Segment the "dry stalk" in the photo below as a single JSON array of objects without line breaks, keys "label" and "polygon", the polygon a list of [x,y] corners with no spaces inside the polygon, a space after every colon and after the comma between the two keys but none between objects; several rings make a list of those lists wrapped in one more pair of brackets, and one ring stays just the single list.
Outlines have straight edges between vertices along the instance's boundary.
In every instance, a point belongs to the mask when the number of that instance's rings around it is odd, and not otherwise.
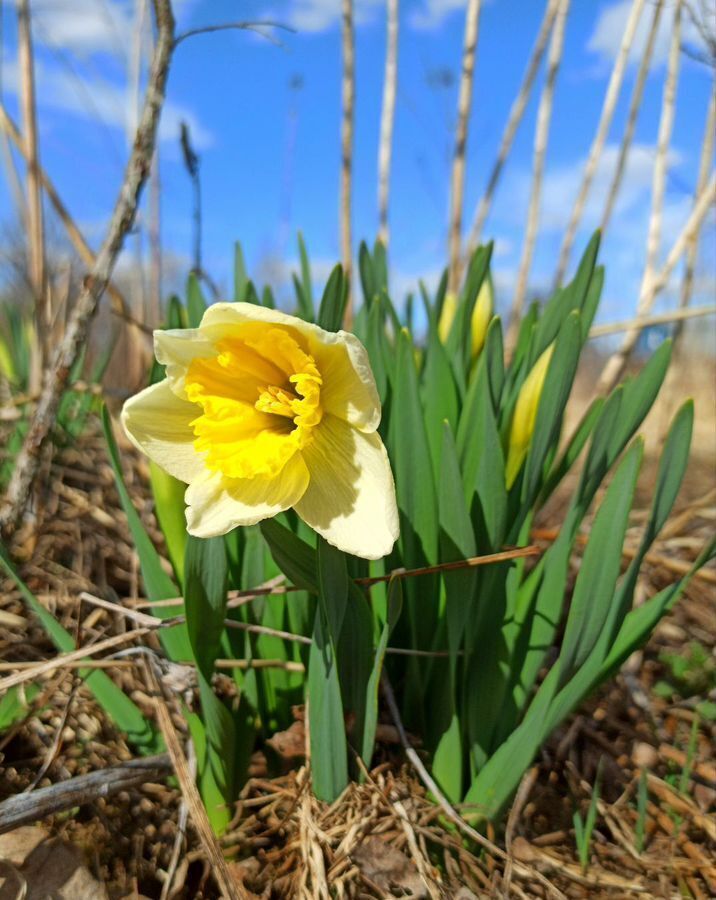
[{"label": "dry stalk", "polygon": [[388,219],[390,174],[397,85],[399,6],[399,0],[387,0],[387,24],[385,69],[378,157],[378,178],[379,238],[387,249],[389,242],[389,226]]},{"label": "dry stalk", "polygon": [[[681,0],[676,0],[668,62],[663,94],[652,189],[652,205],[647,240],[646,259],[636,316],[645,316],[650,310],[658,291],[654,288],[656,267],[661,244],[663,209],[668,163],[668,154],[673,126],[681,50]],[[620,347],[607,361],[598,383],[598,391],[609,391],[621,375],[640,336],[642,330],[637,328],[627,332]]]},{"label": "dry stalk", "polygon": [[688,319],[699,318],[716,314],[716,305],[691,308],[683,308],[649,316],[643,316],[621,322],[609,323],[592,327],[589,334],[590,339],[625,332],[637,328],[641,330],[654,325],[672,323],[670,322],[681,323]]},{"label": "dry stalk", "polygon": [[[697,184],[694,197],[695,204],[707,184],[709,172],[714,152],[714,143],[716,136],[716,89],[712,91],[707,113],[705,130],[702,145]],[[679,304],[683,312],[688,306],[692,295],[699,243],[699,227],[688,242],[685,258],[685,264]],[[682,320],[679,320],[674,329],[672,336],[675,353],[683,328]]]},{"label": "dry stalk", "polygon": [[565,275],[579,224],[583,214],[589,192],[611,125],[616,105],[621,89],[630,51],[644,6],[646,0],[634,0],[628,17],[619,51],[615,61],[607,88],[597,130],[591,146],[580,187],[561,246],[555,278],[556,286],[560,285]]},{"label": "dry stalk", "polygon": [[510,319],[506,341],[509,348],[513,346],[526,296],[529,276],[538,230],[542,184],[556,80],[561,61],[564,43],[564,36],[570,0],[560,0],[553,26],[548,55],[548,66],[545,82],[539,104],[534,144],[532,184],[529,205],[527,226],[514,297],[510,314]]},{"label": "dry stalk", "polygon": [[355,81],[355,43],[352,0],[342,0],[342,51],[343,59],[342,92],[341,149],[342,155],[341,174],[340,209],[341,248],[344,272],[348,287],[348,297],[345,310],[344,327],[350,329],[353,317],[353,301],[351,285],[352,277],[352,176],[354,129]]},{"label": "dry stalk", "polygon": [[461,79],[459,91],[456,132],[451,179],[451,190],[449,232],[449,272],[448,289],[453,292],[457,292],[460,278],[460,263],[465,174],[465,159],[468,131],[468,124],[472,101],[476,50],[477,46],[481,0],[468,0],[465,25]]},{"label": "dry stalk", "polygon": [[497,157],[492,168],[486,189],[477,208],[467,245],[467,258],[478,245],[484,225],[490,210],[494,194],[503,168],[511,149],[514,138],[525,111],[537,73],[543,57],[560,0],[548,0],[535,43],[518,93],[513,102],[502,137]]},{"label": "dry stalk", "polygon": [[157,720],[184,799],[217,883],[224,896],[230,900],[247,900],[248,894],[241,884],[232,878],[222,851],[214,834],[183,750],[160,686],[149,661],[145,666],[145,673],[149,688],[154,696]]},{"label": "dry stalk", "polygon": [[627,122],[622,139],[616,166],[608,193],[599,229],[604,232],[609,222],[620,187],[633,137],[638,113],[641,107],[642,99],[652,57],[660,20],[664,5],[664,0],[655,0],[652,17],[645,47],[640,63],[638,72],[630,103]]},{"label": "dry stalk", "polygon": [[49,337],[48,333],[51,321],[51,312],[47,288],[44,249],[44,230],[42,202],[38,171],[38,159],[37,116],[35,96],[34,65],[29,0],[17,0],[18,56],[20,75],[22,121],[24,133],[25,156],[27,163],[27,228],[29,277],[39,321],[42,325],[45,342]]},{"label": "dry stalk", "polygon": [[[95,267],[96,256],[87,243],[57,191],[53,183],[43,168],[38,165],[38,176],[41,184],[57,215],[62,222],[72,245],[83,263],[89,268]],[[0,96],[0,127],[17,148],[23,157],[28,160],[27,151],[20,131],[9,115]],[[110,282],[107,287],[107,291],[113,303],[113,310],[128,321],[132,322],[124,297],[115,285]]]},{"label": "dry stalk", "polygon": [[0,530],[12,530],[21,518],[40,462],[41,450],[54,423],[56,412],[72,366],[80,349],[84,346],[100,299],[109,281],[118,255],[135,217],[141,191],[149,174],[173,46],[174,22],[170,0],[153,0],[157,26],[157,38],[140,122],[108,231],[91,272],[86,277],[84,287],[72,311],[64,336],[57,349],[22,449],[18,455],[10,481],[4,506],[0,512]]},{"label": "dry stalk", "polygon": [[[434,780],[411,744],[405,731],[392,687],[384,670],[381,679],[381,688],[391,716],[396,727],[406,756],[415,769],[420,779],[448,818],[466,835],[489,853],[505,862],[509,859],[508,854],[490,840],[470,826],[450,803]],[[549,896],[562,900],[566,900],[565,896],[539,872],[517,862],[513,862],[514,872],[518,876],[539,882],[546,890]]]}]

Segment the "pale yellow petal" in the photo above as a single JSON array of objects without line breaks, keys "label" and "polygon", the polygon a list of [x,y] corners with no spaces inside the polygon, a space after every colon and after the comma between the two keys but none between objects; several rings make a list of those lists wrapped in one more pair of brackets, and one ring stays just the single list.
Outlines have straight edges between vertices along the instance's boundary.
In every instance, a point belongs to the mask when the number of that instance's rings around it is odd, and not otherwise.
[{"label": "pale yellow petal", "polygon": [[377,559],[389,554],[399,533],[398,516],[392,472],[386,451],[378,434],[361,432],[334,416],[326,415],[315,431],[314,440],[301,452],[310,472],[310,483],[301,500],[295,504],[296,511],[303,520],[333,545],[346,552],[368,559]]},{"label": "pale yellow petal", "polygon": [[277,514],[295,505],[303,495],[309,482],[309,473],[301,457],[298,453],[288,462],[277,476],[267,478],[233,479],[216,472],[205,471],[201,477],[191,483],[185,495],[187,506],[187,528],[190,534],[203,538],[226,534],[236,526],[251,525]]},{"label": "pale yellow petal", "polygon": [[197,329],[176,329],[172,330],[154,330],[154,350],[157,361],[166,366],[166,376],[173,391],[181,398],[185,398],[184,388],[186,372],[192,361],[216,356],[217,350],[213,343]]},{"label": "pale yellow petal", "polygon": [[534,431],[539,404],[554,348],[554,341],[541,355],[525,379],[519,393],[511,424],[505,475],[507,488],[510,489],[514,483],[525,460]]},{"label": "pale yellow petal", "polygon": [[321,402],[324,410],[346,421],[365,432],[375,431],[380,423],[380,403],[367,352],[359,340],[353,335],[343,331],[333,333],[284,313],[249,303],[216,303],[207,309],[199,329],[210,344],[226,335],[226,329],[252,322],[261,322],[284,326],[303,339],[306,351],[314,358],[322,379]]},{"label": "pale yellow petal", "polygon": [[128,400],[122,409],[121,420],[126,433],[133,444],[169,473],[180,480],[188,483],[201,474],[204,470],[203,454],[197,452],[194,446],[194,433],[189,423],[196,417],[198,409],[196,405],[180,399],[172,390],[166,379],[145,389]]}]

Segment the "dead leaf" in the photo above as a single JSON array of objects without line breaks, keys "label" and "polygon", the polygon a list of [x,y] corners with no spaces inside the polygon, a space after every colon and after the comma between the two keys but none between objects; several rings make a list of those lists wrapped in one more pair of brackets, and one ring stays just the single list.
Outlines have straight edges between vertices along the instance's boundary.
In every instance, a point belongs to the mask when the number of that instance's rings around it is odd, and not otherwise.
[{"label": "dead leaf", "polygon": [[[27,826],[0,836],[0,859],[6,864],[0,871],[0,900],[15,900],[19,895],[28,900],[84,900],[108,900],[104,886],[93,877],[85,865],[82,853],[75,847],[58,839],[52,838],[43,828]],[[18,877],[26,893],[18,893]]]},{"label": "dead leaf", "polygon": [[401,852],[394,847],[378,837],[372,836],[365,839],[351,854],[352,859],[360,868],[364,875],[389,896],[399,888],[402,893],[398,895],[415,898],[429,898],[429,893],[413,862]]}]

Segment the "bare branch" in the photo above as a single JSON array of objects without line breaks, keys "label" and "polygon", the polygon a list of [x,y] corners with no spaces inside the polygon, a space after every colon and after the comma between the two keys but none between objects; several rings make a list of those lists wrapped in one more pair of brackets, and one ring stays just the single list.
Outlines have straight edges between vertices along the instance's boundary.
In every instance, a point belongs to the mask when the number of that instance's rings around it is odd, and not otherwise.
[{"label": "bare branch", "polygon": [[243,21],[211,25],[194,28],[182,33],[175,38],[174,43],[175,48],[181,43],[189,38],[201,35],[230,30],[245,30],[254,31],[272,43],[278,46],[283,46],[280,40],[271,34],[265,32],[263,28],[277,28],[292,33],[296,33],[296,29],[275,20],[261,20],[257,21]]},{"label": "bare branch", "polygon": [[465,25],[462,70],[458,100],[458,113],[452,171],[449,231],[449,270],[448,289],[457,292],[460,278],[460,264],[465,173],[465,159],[469,117],[471,108],[481,0],[468,0]]},{"label": "bare branch", "polygon": [[644,5],[645,0],[634,0],[625,28],[620,48],[609,80],[597,129],[590,151],[579,190],[561,246],[554,285],[559,286],[564,278],[577,230],[583,214],[589,192],[609,131],[625,74],[629,53],[631,49]]},{"label": "bare branch", "polygon": [[380,130],[378,162],[378,180],[379,238],[387,249],[389,242],[388,207],[393,134],[397,85],[398,45],[398,31],[399,23],[398,14],[399,0],[387,0],[387,28],[384,84]]},{"label": "bare branch", "polygon": [[533,84],[543,57],[560,0],[548,0],[538,34],[518,93],[513,102],[497,156],[492,169],[485,192],[478,205],[467,246],[466,256],[469,257],[479,243],[483,227],[490,210],[494,194],[503,168],[512,146],[513,141],[527,105]]},{"label": "bare branch", "polygon": [[85,344],[100,299],[108,284],[118,255],[135,218],[141,192],[150,171],[173,46],[174,22],[170,0],[153,0],[157,26],[157,37],[145,97],[143,112],[107,234],[91,271],[86,278],[84,287],[73,309],[63,337],[57,349],[22,449],[18,455],[9,485],[4,506],[0,511],[0,529],[13,530],[22,515],[40,462],[40,452],[54,423],[59,401],[78,353]]}]

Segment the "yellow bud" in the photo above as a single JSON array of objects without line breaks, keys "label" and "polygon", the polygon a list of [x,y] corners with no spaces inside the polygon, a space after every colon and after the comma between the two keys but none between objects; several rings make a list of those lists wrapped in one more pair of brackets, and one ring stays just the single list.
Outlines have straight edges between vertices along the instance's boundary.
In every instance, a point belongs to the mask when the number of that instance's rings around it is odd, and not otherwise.
[{"label": "yellow bud", "polygon": [[471,356],[473,360],[478,356],[483,347],[488,326],[493,314],[493,294],[491,281],[489,277],[485,277],[482,284],[473,310],[471,322]]},{"label": "yellow bud", "polygon": [[512,420],[510,431],[506,469],[506,485],[509,490],[514,483],[524,462],[534,431],[538,407],[546,376],[554,349],[553,343],[541,355],[527,376],[520,390]]},{"label": "yellow bud", "polygon": [[453,292],[449,291],[445,295],[438,325],[438,333],[440,340],[444,345],[447,342],[452,326],[457,309],[457,297]]}]

